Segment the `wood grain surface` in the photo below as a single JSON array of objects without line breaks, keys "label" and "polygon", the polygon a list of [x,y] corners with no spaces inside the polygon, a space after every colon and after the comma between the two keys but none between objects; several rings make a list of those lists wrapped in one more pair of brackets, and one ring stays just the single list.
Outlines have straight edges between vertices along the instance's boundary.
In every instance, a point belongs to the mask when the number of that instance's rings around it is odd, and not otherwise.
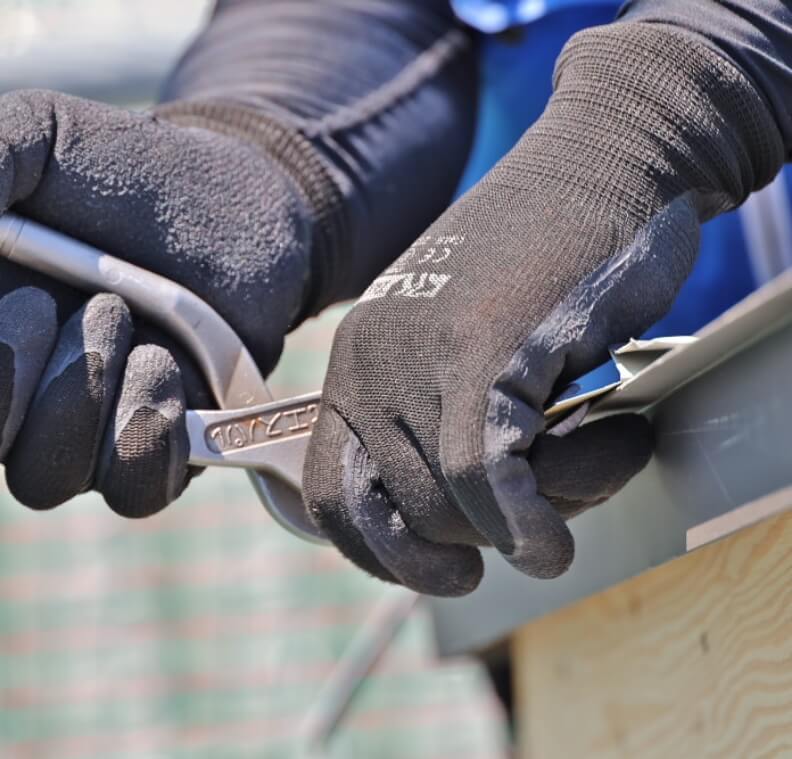
[{"label": "wood grain surface", "polygon": [[514,638],[521,759],[696,758],[761,759],[792,756],[792,513],[786,513],[751,527],[523,628]]}]

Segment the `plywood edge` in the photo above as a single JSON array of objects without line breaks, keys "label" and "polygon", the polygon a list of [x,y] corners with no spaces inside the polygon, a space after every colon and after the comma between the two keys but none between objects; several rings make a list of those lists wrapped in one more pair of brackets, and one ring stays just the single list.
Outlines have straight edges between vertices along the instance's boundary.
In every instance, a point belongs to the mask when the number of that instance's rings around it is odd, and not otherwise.
[{"label": "plywood edge", "polygon": [[738,531],[783,513],[792,509],[792,486],[776,491],[689,529],[686,535],[686,543],[687,551],[691,551],[733,534]]}]

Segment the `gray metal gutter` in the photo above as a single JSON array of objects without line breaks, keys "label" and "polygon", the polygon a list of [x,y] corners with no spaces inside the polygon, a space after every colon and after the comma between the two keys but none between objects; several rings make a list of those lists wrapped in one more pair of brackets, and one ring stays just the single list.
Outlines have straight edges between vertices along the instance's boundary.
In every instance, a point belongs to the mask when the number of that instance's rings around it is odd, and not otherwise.
[{"label": "gray metal gutter", "polygon": [[650,465],[611,501],[569,523],[578,545],[574,567],[563,577],[549,581],[533,580],[516,572],[492,551],[486,551],[486,577],[478,590],[466,598],[449,600],[431,599],[438,649],[446,655],[484,648],[522,624],[602,590],[685,553],[687,530],[792,483],[792,274],[785,274],[748,298],[700,332],[698,343],[667,354],[641,376],[634,387],[625,386],[607,399],[610,408],[644,406],[654,421],[658,449]]}]

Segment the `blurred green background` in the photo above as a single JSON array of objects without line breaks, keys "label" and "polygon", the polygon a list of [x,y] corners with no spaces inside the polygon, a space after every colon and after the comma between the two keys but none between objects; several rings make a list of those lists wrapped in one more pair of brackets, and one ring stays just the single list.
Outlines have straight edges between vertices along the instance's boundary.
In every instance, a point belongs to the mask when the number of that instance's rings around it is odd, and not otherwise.
[{"label": "blurred green background", "polygon": [[[148,520],[133,523],[114,516],[95,495],[87,495],[50,513],[28,512],[0,488],[0,757],[303,757],[303,721],[337,662],[381,598],[394,590],[356,570],[332,550],[304,544],[275,526],[260,506],[243,472],[211,471],[203,474],[176,505]],[[201,22],[207,4],[201,0],[0,0],[0,91],[39,85],[118,103],[144,104],[154,98],[159,80]],[[505,755],[504,718],[483,669],[471,659],[437,660],[433,654],[431,622],[419,604],[354,698],[348,713],[319,756],[374,759],[491,758]],[[288,340],[286,356],[270,382],[277,398],[320,387],[333,330],[346,309],[339,307],[306,324]]]}]

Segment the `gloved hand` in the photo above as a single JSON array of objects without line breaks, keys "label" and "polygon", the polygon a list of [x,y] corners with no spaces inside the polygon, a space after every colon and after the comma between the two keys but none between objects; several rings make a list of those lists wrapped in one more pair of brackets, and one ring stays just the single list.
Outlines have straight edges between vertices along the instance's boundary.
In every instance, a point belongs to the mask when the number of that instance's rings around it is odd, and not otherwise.
[{"label": "gloved hand", "polygon": [[583,32],[571,40],[557,64],[554,94],[543,116],[480,184],[457,202],[401,258],[373,283],[338,330],[324,390],[322,411],[308,451],[303,488],[314,519],[348,557],[373,574],[426,593],[453,596],[474,590],[483,572],[477,545],[494,545],[513,566],[534,577],[553,578],[569,568],[575,548],[565,519],[610,496],[648,462],[652,436],[642,416],[606,418],[559,439],[544,434],[543,406],[570,381],[605,361],[608,345],[639,335],[666,312],[694,263],[701,222],[736,205],[775,176],[785,157],[779,130],[761,96],[737,67],[693,36],[663,25],[619,23]]},{"label": "gloved hand", "polygon": [[[0,97],[0,213],[9,208],[182,284],[212,305],[236,330],[266,375],[278,359],[286,331],[331,302],[355,296],[447,205],[468,155],[475,119],[475,47],[444,0],[402,0],[372,5],[368,0],[256,0],[252,2],[218,1],[209,23],[172,72],[154,114],[133,113],[48,92],[22,92]],[[0,270],[0,446],[11,492],[33,508],[49,508],[88,488],[97,487],[114,510],[133,517],[156,512],[179,494],[188,478],[184,407],[211,404],[197,372],[176,345],[131,317],[119,299],[100,295],[83,307],[84,296],[5,263]]]},{"label": "gloved hand", "polygon": [[[317,284],[309,266],[314,220],[293,180],[264,151],[250,143],[203,129],[182,127],[148,113],[137,113],[49,92],[16,92],[0,97],[0,213],[13,205],[19,213],[187,286],[218,310],[238,332],[266,374],[280,355],[284,334],[308,304],[309,289]],[[136,325],[119,297],[104,294],[90,298],[5,262],[0,271],[0,451],[11,491],[18,500],[36,509],[50,508],[95,485],[115,511],[128,516],[143,516],[159,510],[180,494],[188,478],[185,403],[203,408],[212,403],[198,375],[176,347],[144,325]]]}]

